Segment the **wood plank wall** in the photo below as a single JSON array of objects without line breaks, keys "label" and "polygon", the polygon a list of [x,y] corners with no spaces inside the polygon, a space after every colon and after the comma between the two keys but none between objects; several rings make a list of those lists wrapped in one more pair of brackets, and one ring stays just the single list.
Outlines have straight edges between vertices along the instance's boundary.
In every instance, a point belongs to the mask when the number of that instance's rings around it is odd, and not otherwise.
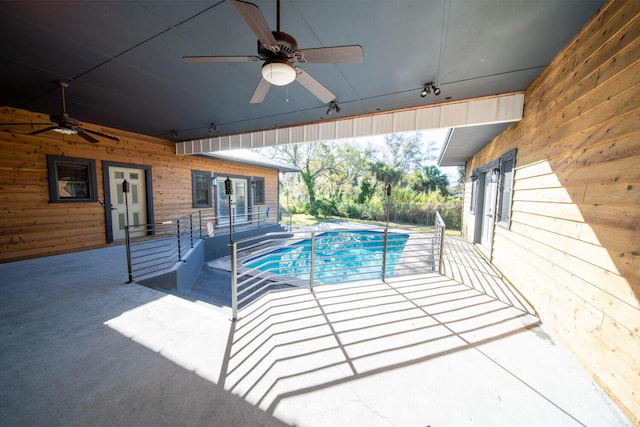
[{"label": "wood plank wall", "polygon": [[[531,301],[548,329],[565,344],[636,424],[640,422],[640,0],[612,0],[597,14],[526,91],[523,121],[513,125],[475,156],[467,165],[467,197],[470,187],[470,172],[514,148],[518,148],[510,230],[496,226],[492,253],[494,265]],[[474,217],[469,212],[470,198],[466,197],[464,235],[473,240]]]},{"label": "wood plank wall", "polygon": [[[273,169],[193,156],[176,156],[174,142],[118,130],[82,123],[86,128],[118,137],[119,142],[101,138],[99,143],[91,144],[78,137],[49,132],[31,136],[26,134],[34,130],[27,126],[0,126],[0,262],[5,262],[107,246],[105,207],[95,203],[49,203],[49,190],[46,154],[96,160],[98,200],[104,200],[104,187],[102,177],[102,161],[121,162],[152,167],[154,213],[156,222],[172,219],[197,210],[192,207],[192,193],[191,170],[211,171],[226,174],[265,177],[265,206],[276,208],[278,201],[278,171]],[[48,115],[6,107],[0,107],[0,122],[48,122]]]}]

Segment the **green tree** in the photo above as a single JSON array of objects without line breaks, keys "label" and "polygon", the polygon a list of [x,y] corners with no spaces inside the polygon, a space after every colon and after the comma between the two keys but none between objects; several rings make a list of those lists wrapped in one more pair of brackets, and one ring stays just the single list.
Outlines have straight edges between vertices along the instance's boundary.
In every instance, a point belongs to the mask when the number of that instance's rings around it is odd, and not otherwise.
[{"label": "green tree", "polygon": [[402,179],[404,171],[400,169],[381,161],[377,161],[375,162],[369,162],[369,168],[375,178],[375,184],[376,189],[379,183],[383,183],[386,187],[386,184],[390,184],[394,186]]},{"label": "green tree", "polygon": [[374,192],[374,187],[371,185],[369,181],[363,180],[361,183],[360,188],[360,192],[358,195],[356,202],[360,204],[363,204],[367,202],[373,195],[375,191]]},{"label": "green tree", "polygon": [[422,170],[415,170],[411,178],[411,188],[418,193],[429,193],[438,190],[444,196],[448,195],[449,180],[446,174],[443,174],[437,166],[432,165],[423,167]]},{"label": "green tree", "polygon": [[316,205],[318,186],[318,184],[324,177],[326,182],[332,182],[326,179],[334,169],[337,162],[332,145],[324,142],[309,142],[311,143],[287,144],[289,145],[275,146],[270,148],[272,158],[276,158],[297,166],[302,170],[302,180],[309,203],[310,213],[314,215],[317,213]]},{"label": "green tree", "polygon": [[420,168],[424,159],[424,154],[421,133],[415,133],[413,134],[393,134],[385,136],[384,141],[387,151],[387,162],[392,170],[400,170],[403,174],[408,170]]}]

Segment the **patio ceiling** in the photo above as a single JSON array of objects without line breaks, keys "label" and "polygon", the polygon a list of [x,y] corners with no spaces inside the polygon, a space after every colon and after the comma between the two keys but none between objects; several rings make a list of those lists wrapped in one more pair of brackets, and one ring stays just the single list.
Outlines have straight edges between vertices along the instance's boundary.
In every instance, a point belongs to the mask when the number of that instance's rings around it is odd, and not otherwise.
[{"label": "patio ceiling", "polygon": [[[304,69],[335,95],[342,111],[327,116],[327,106],[296,82],[284,87],[271,87],[263,103],[249,104],[260,75],[261,62],[186,64],[181,58],[186,55],[256,55],[256,38],[230,1],[4,1],[0,2],[0,34],[5,41],[0,56],[0,104],[48,114],[61,111],[60,96],[55,81],[71,82],[67,92],[68,113],[78,120],[154,136],[184,141],[210,137],[211,122],[217,124],[216,136],[241,134],[413,108],[522,91],[528,87],[553,58],[603,5],[604,0],[540,1],[464,0],[328,0],[324,1],[282,0],[281,29],[294,36],[302,49],[355,44],[363,46],[364,62],[344,64],[303,64]],[[454,132],[448,146],[471,146],[492,137],[484,130]],[[276,29],[276,1],[254,0],[271,28]],[[442,94],[419,96],[426,82],[436,82]],[[459,163],[465,156],[460,152],[448,163]]]}]

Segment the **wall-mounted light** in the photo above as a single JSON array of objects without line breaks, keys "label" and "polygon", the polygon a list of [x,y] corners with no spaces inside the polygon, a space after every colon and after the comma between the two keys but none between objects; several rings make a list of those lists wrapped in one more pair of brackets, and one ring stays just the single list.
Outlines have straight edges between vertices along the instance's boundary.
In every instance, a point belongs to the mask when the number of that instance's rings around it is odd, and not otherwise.
[{"label": "wall-mounted light", "polygon": [[473,182],[477,181],[478,177],[477,175],[471,175],[471,177],[470,177],[472,182]]},{"label": "wall-mounted light", "polygon": [[335,101],[331,101],[329,106],[326,112],[327,115],[330,115],[332,111],[336,111],[336,113],[340,113],[341,109],[338,104],[337,101],[333,100]]},{"label": "wall-mounted light", "polygon": [[492,170],[491,178],[491,182],[493,183],[497,183],[499,179],[500,175],[500,168],[496,168]]},{"label": "wall-mounted light", "polygon": [[211,179],[211,185],[215,187],[217,186],[217,176],[213,176]]}]

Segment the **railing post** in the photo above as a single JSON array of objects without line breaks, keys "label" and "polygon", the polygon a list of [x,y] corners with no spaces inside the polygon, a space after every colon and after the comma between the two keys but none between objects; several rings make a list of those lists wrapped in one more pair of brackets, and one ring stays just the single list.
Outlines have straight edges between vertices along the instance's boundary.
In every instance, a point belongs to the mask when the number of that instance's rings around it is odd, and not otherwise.
[{"label": "railing post", "polygon": [[385,281],[386,271],[386,260],[387,246],[388,232],[390,212],[391,202],[392,188],[390,183],[386,184],[387,208],[387,215],[385,228],[384,235],[383,252],[382,261],[382,280]]},{"label": "railing post", "polygon": [[126,283],[132,283],[133,281],[132,261],[131,256],[131,251],[130,232],[129,227],[127,224],[125,227],[126,256],[127,258],[128,278],[128,282]]},{"label": "railing post", "polygon": [[436,225],[435,227],[434,234],[431,240],[431,271],[435,271],[435,267],[436,251],[435,253],[436,242],[438,238],[440,228],[436,220]]},{"label": "railing post", "polygon": [[231,208],[231,196],[229,196],[229,234],[230,244],[233,243],[233,222],[234,216],[235,214],[234,209]]},{"label": "railing post", "polygon": [[445,235],[446,227],[444,224],[440,227],[441,233],[440,242],[439,263],[439,274],[443,274],[443,259],[444,251]]},{"label": "railing post", "polygon": [[231,288],[232,310],[232,321],[236,321],[238,317],[238,306],[237,283],[237,261],[236,263],[237,255],[237,242],[230,242],[231,256]]},{"label": "railing post", "polygon": [[386,263],[387,253],[388,233],[388,228],[386,227],[384,231],[383,256],[382,254],[382,280],[384,281],[386,277]]},{"label": "railing post", "polygon": [[257,212],[258,220],[258,228],[260,228],[260,224],[261,212],[260,207],[258,207],[258,214]]},{"label": "railing post", "polygon": [[189,214],[189,224],[190,228],[189,232],[190,240],[190,248],[193,248],[194,239],[193,238],[193,214],[191,214],[193,213]]},{"label": "railing post", "polygon": [[314,292],[313,291],[314,280],[315,254],[315,231],[312,231],[311,236],[311,245],[310,266],[310,291]]},{"label": "railing post", "polygon": [[202,212],[200,209],[198,212],[199,235],[199,238],[201,239],[203,238],[202,229],[203,231],[202,222]]},{"label": "railing post", "polygon": [[177,241],[178,257],[178,261],[182,261],[181,239],[180,221],[179,217],[176,221]]}]

